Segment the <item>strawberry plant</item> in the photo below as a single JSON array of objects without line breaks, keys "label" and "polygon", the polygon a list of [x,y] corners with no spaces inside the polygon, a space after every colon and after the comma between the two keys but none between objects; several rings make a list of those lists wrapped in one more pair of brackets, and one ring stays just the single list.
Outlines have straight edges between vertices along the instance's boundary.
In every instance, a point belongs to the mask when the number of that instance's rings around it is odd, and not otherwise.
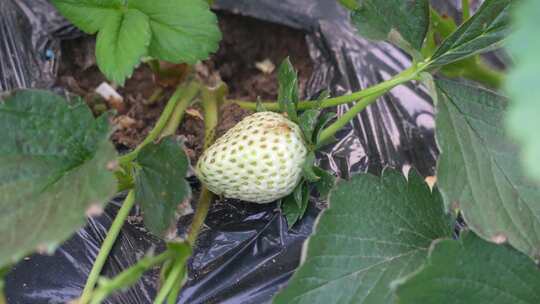
[{"label": "strawberry plant", "polygon": [[[4,130],[0,144],[0,278],[19,260],[34,251],[50,252],[82,225],[87,212],[101,208],[116,192],[126,193],[124,202],[110,228],[77,303],[99,303],[112,294],[133,285],[148,270],[160,266],[159,290],[153,303],[175,303],[188,273],[186,265],[215,195],[257,203],[278,202],[290,228],[305,214],[310,194],[330,203],[328,209],[322,211],[313,235],[305,245],[301,263],[288,285],[273,298],[274,303],[538,303],[540,299],[540,273],[536,265],[540,256],[540,220],[539,148],[533,132],[539,107],[533,100],[540,95],[535,75],[539,61],[536,57],[540,42],[535,36],[535,19],[540,10],[538,1],[487,0],[472,14],[467,0],[462,0],[462,20],[457,21],[441,15],[424,0],[341,0],[359,34],[374,40],[386,40],[407,52],[413,62],[408,68],[382,82],[356,92],[332,98],[324,94],[315,100],[300,100],[296,71],[287,58],[278,69],[279,88],[277,101],[252,101],[227,99],[227,85],[219,80],[209,85],[189,71],[170,98],[152,130],[136,149],[119,156],[108,138],[110,134],[109,113],[95,118],[81,99],[37,90],[21,90],[4,94],[0,103],[0,126]],[[123,0],[52,0],[58,10],[83,31],[97,35],[96,54],[98,67],[112,81],[121,85],[141,60],[154,65],[160,61],[193,64],[216,50],[220,36],[215,17],[204,0]],[[362,173],[344,181],[317,166],[316,153],[333,143],[335,134],[369,105],[397,86],[410,82],[428,87],[436,110],[436,137],[440,153],[437,165],[437,183],[430,187],[413,168],[405,175],[389,167],[378,176]],[[167,248],[160,252],[151,252],[113,278],[99,277],[122,226],[135,203],[141,206],[147,230],[167,241]],[[203,111],[205,132],[204,151],[194,169],[202,187],[193,192],[185,180],[190,164],[181,144],[173,137],[188,106],[199,101]],[[194,217],[185,240],[169,234],[177,206],[199,192]],[[217,139],[215,135],[219,119],[219,104],[232,103],[255,112]],[[507,82],[505,73],[491,69],[479,54],[499,49],[506,40],[515,60]],[[349,110],[338,117],[327,109],[352,102]],[[454,225],[459,216],[468,226],[454,236]]]}]

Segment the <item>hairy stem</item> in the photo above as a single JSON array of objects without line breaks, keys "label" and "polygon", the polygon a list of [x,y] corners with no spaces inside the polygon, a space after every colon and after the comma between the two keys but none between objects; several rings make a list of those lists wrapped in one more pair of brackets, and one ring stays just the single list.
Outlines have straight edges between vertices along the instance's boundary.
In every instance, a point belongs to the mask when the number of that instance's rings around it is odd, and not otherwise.
[{"label": "hairy stem", "polygon": [[[207,88],[203,88],[202,93],[203,104],[205,123],[205,134],[204,151],[213,143],[215,136],[215,130],[218,124],[218,107],[219,101],[214,93]],[[201,187],[201,191],[196,208],[196,212],[193,218],[189,232],[188,238],[187,240],[189,244],[193,245],[203,224],[208,212],[212,198],[212,194],[204,185]]]},{"label": "hairy stem", "polygon": [[[397,76],[386,81],[377,84],[370,87],[350,94],[322,100],[320,103],[311,101],[300,101],[298,104],[298,110],[303,110],[320,107],[321,108],[326,108],[348,103],[359,100],[382,91],[386,91],[391,88],[403,82],[404,83],[403,74],[415,72],[415,73],[419,73],[426,64],[422,63],[410,68],[404,71]],[[227,100],[227,102],[233,102],[245,109],[256,110],[256,103],[247,101],[231,100]],[[263,102],[262,104],[264,108],[270,111],[279,111],[279,105],[275,102]]]},{"label": "hairy stem", "polygon": [[113,292],[120,289],[129,287],[137,282],[144,273],[153,267],[163,263],[168,260],[174,257],[174,252],[170,250],[167,250],[155,256],[146,257],[140,260],[134,265],[123,271],[112,279],[106,285],[98,287],[93,293],[91,304],[97,304],[101,303]]},{"label": "hairy stem", "polygon": [[[205,138],[204,149],[208,148],[214,141],[215,132],[218,122],[218,109],[219,103],[223,97],[222,93],[223,91],[221,87],[214,90],[202,86],[201,90],[202,104],[204,112],[205,132]],[[185,269],[186,258],[178,258],[173,264],[168,272],[164,283],[155,299],[154,303],[162,304],[166,298],[168,303],[174,303],[181,289],[182,285],[183,276]],[[194,246],[196,240],[208,213],[209,208],[212,200],[212,194],[203,184],[194,216],[187,237],[187,241],[190,246]]]},{"label": "hairy stem", "polygon": [[189,244],[194,245],[200,231],[208,213],[211,203],[213,194],[204,186],[202,186],[201,191],[196,208],[197,208],[190,227],[188,238],[187,240]]},{"label": "hairy stem", "polygon": [[185,92],[186,88],[180,85],[168,101],[161,115],[156,123],[154,127],[143,141],[142,143],[137,146],[134,150],[118,158],[121,164],[126,164],[135,159],[142,148],[148,144],[156,140],[159,136],[169,120],[178,102],[182,96]]},{"label": "hairy stem", "polygon": [[182,279],[182,275],[184,272],[185,263],[188,257],[186,256],[177,259],[174,263],[172,267],[168,276],[163,285],[160,289],[155,299],[154,300],[154,304],[162,304],[174,288],[176,284],[181,284]]},{"label": "hairy stem", "polygon": [[183,118],[185,111],[195,97],[196,97],[199,92],[199,86],[197,82],[192,82],[186,86],[184,93],[181,96],[175,107],[172,112],[170,117],[166,125],[163,129],[160,135],[160,138],[175,134]]},{"label": "hairy stem", "polygon": [[[345,125],[351,120],[361,111],[374,102],[382,95],[394,87],[398,85],[409,81],[415,79],[422,70],[423,65],[419,66],[414,65],[389,80],[382,83],[380,83],[385,85],[377,85],[351,95],[356,96],[362,96],[356,99],[359,101],[352,107],[349,110],[333,123],[323,130],[320,135],[319,140],[322,144],[326,143]],[[360,92],[364,92],[364,94],[359,94]]]},{"label": "hairy stem", "polygon": [[132,189],[128,194],[117,214],[104,240],[88,277],[79,302],[81,304],[87,304],[91,297],[94,288],[98,280],[100,274],[106,262],[110,252],[124,223],[124,222],[133,206],[135,202],[135,195]]},{"label": "hairy stem", "polygon": [[319,147],[326,144],[331,142],[330,141],[336,133],[350,121],[360,112],[368,106],[377,100],[377,98],[385,93],[379,93],[381,94],[372,95],[356,102],[354,106],[349,109],[349,110],[333,123],[321,131],[319,139]]},{"label": "hairy stem", "polygon": [[[176,304],[178,296],[182,288],[183,284],[182,280],[181,282],[176,284],[172,287],[168,297],[167,298],[167,304]],[[181,279],[185,278],[186,272],[186,267],[184,267],[181,272],[180,277]]]}]

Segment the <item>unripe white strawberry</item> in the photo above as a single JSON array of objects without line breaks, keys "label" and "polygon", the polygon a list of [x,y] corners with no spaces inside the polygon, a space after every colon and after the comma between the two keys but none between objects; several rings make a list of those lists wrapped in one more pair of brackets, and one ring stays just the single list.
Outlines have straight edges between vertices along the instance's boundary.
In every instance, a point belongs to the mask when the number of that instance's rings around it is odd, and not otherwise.
[{"label": "unripe white strawberry", "polygon": [[296,124],[279,114],[272,112],[258,112],[245,118],[228,131],[204,152],[197,164],[196,173],[198,177],[207,187],[212,192],[225,197],[258,203],[266,203],[271,202],[290,194],[301,179],[303,164],[307,155],[307,151],[300,128]]}]

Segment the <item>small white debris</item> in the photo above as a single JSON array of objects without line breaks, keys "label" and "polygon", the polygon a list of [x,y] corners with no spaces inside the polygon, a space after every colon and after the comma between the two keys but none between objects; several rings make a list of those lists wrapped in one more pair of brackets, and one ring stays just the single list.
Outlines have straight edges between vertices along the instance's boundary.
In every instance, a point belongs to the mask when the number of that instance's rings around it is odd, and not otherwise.
[{"label": "small white debris", "polygon": [[123,97],[115,90],[112,86],[105,82],[102,82],[95,90],[95,92],[107,101],[108,105],[116,110],[120,113],[124,113],[126,108],[125,106]]},{"label": "small white debris", "polygon": [[269,59],[266,59],[260,62],[256,62],[255,65],[256,68],[265,74],[270,74],[274,71],[276,67],[273,62]]}]

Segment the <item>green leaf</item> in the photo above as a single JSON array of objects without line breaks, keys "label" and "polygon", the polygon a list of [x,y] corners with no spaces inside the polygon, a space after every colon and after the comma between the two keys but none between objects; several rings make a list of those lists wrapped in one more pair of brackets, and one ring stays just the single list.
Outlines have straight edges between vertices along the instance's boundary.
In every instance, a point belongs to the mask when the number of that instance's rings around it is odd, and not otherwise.
[{"label": "green leaf", "polygon": [[[387,39],[408,51],[414,53],[422,48],[423,42],[429,26],[429,1],[425,0],[358,0],[357,8],[352,10],[351,17],[360,34],[370,39],[379,40],[383,40]],[[355,7],[350,3],[347,7],[351,9]]]},{"label": "green leaf", "polygon": [[333,188],[335,185],[336,178],[329,172],[318,167],[314,167],[313,169],[315,174],[319,177],[319,180],[318,180],[314,183],[315,187],[319,193],[321,199],[325,200],[327,199],[330,192]]},{"label": "green leaf", "polygon": [[158,1],[138,0],[128,0],[128,4],[130,8],[138,9],[149,17],[152,34],[152,39],[149,48],[149,55],[159,59],[175,63],[185,62],[191,64],[193,64],[200,60],[208,58],[209,54],[217,50],[219,41],[221,40],[221,33],[219,29],[216,16],[210,10],[208,4],[205,0],[162,0]]},{"label": "green leaf", "polygon": [[466,233],[461,241],[449,240],[436,241],[429,255],[428,263],[413,275],[397,284],[397,303],[406,304],[474,303],[475,304],[540,303],[540,273],[534,263],[527,257],[509,246],[491,244],[480,239],[472,233]]},{"label": "green leaf", "polygon": [[306,183],[301,182],[295,189],[292,193],[283,199],[283,202],[281,207],[284,215],[286,217],[289,229],[291,229],[298,220],[302,218],[306,211],[309,201],[309,188]]},{"label": "green leaf", "polygon": [[123,84],[126,77],[130,76],[134,68],[143,56],[148,55],[163,60],[176,63],[185,62],[192,64],[199,60],[207,58],[210,53],[216,50],[221,36],[215,15],[211,12],[206,1],[202,0],[185,0],[181,1],[171,0],[150,1],[144,0],[52,0],[57,9],[70,21],[84,31],[91,34],[98,32],[96,47],[96,57],[99,68],[110,80]]},{"label": "green leaf", "polygon": [[495,49],[501,46],[504,40],[510,32],[509,25],[509,12],[512,0],[486,0],[475,14],[458,28],[458,29],[442,42],[431,58],[430,67],[439,67],[468,57],[477,54]]},{"label": "green leaf", "polygon": [[63,15],[72,23],[83,31],[89,34],[94,34],[99,31],[110,18],[114,18],[119,13],[119,9],[123,7],[123,0],[50,0],[59,11]]},{"label": "green leaf", "polygon": [[130,172],[132,172],[131,168],[133,163],[129,162],[128,164],[130,168],[131,169],[124,168],[122,165],[118,170],[114,171],[114,174],[117,180],[118,187],[117,192],[120,192],[132,189],[134,186],[134,178]]},{"label": "green leaf", "polygon": [[316,174],[314,171],[315,158],[315,153],[311,150],[307,155],[303,165],[302,170],[303,177],[307,180],[311,182],[314,182],[320,179]]},{"label": "green leaf", "polygon": [[441,197],[435,188],[432,193],[420,176],[412,172],[407,183],[405,177],[394,171],[384,171],[382,178],[367,174],[353,176],[352,180],[340,182],[330,195],[330,208],[324,211],[318,222],[315,234],[307,242],[307,253],[301,266],[285,289],[274,299],[274,303],[325,303],[372,303],[377,304],[392,303],[393,298],[389,285],[392,281],[417,269],[425,260],[432,240],[452,236],[450,222],[444,212]]},{"label": "green leaf", "polygon": [[171,226],[177,206],[190,195],[190,188],[185,178],[189,165],[189,161],[180,144],[176,142],[173,138],[167,137],[157,144],[148,144],[141,149],[135,161],[140,168],[137,171],[135,179],[135,196],[137,203],[141,204],[143,212],[145,226],[154,234],[160,236]]},{"label": "green leaf", "polygon": [[540,1],[523,1],[514,14],[515,30],[509,41],[508,49],[513,54],[514,66],[508,78],[507,89],[512,100],[506,120],[508,130],[510,135],[522,144],[523,150],[521,155],[524,166],[528,174],[540,181],[540,143],[537,139],[536,131],[540,129],[540,87],[538,83],[540,67],[540,40],[532,38],[538,36],[538,19],[540,15]]},{"label": "green leaf", "polygon": [[104,23],[97,36],[96,45],[96,57],[97,63],[101,71],[111,80],[123,86],[125,79],[131,76],[136,65],[140,62],[140,58],[146,54],[151,37],[149,20],[147,16],[137,10],[129,9],[124,12],[119,11],[115,14],[112,14]]},{"label": "green leaf", "polygon": [[329,125],[331,121],[335,119],[336,115],[336,113],[332,112],[326,112],[322,114],[321,114],[318,120],[317,125],[315,128],[314,133],[315,142],[316,146],[316,149],[320,148],[326,144],[327,144],[336,140],[332,135],[332,138],[323,142],[321,142],[320,137],[323,130]]},{"label": "green leaf", "polygon": [[503,124],[507,103],[506,99],[490,91],[450,81],[437,80],[436,83],[439,94],[437,106],[436,135],[441,152],[438,164],[438,183],[447,208],[460,209],[469,227],[486,240],[497,240],[506,239],[519,250],[533,257],[540,257],[540,188],[526,179],[522,171],[519,160],[519,150],[505,134]]},{"label": "green leaf", "polygon": [[304,138],[309,144],[313,144],[313,132],[314,132],[318,122],[318,118],[321,110],[312,109],[308,109],[302,113],[299,117],[298,124],[304,136]]},{"label": "green leaf", "polygon": [[296,122],[298,121],[297,110],[297,104],[299,99],[298,94],[298,83],[297,74],[288,57],[286,57],[280,66],[278,70],[278,79],[279,83],[278,98],[279,107],[281,112],[286,112],[290,120]]},{"label": "green leaf", "polygon": [[108,141],[109,133],[108,117],[103,116],[95,120],[89,108],[79,99],[69,104],[60,96],[44,91],[28,90],[15,92],[0,103],[0,172],[0,253],[0,266],[16,261],[37,248],[51,250],[85,223],[85,211],[92,205],[102,205],[114,194],[117,187],[113,173],[106,168],[117,156],[112,144]]}]

